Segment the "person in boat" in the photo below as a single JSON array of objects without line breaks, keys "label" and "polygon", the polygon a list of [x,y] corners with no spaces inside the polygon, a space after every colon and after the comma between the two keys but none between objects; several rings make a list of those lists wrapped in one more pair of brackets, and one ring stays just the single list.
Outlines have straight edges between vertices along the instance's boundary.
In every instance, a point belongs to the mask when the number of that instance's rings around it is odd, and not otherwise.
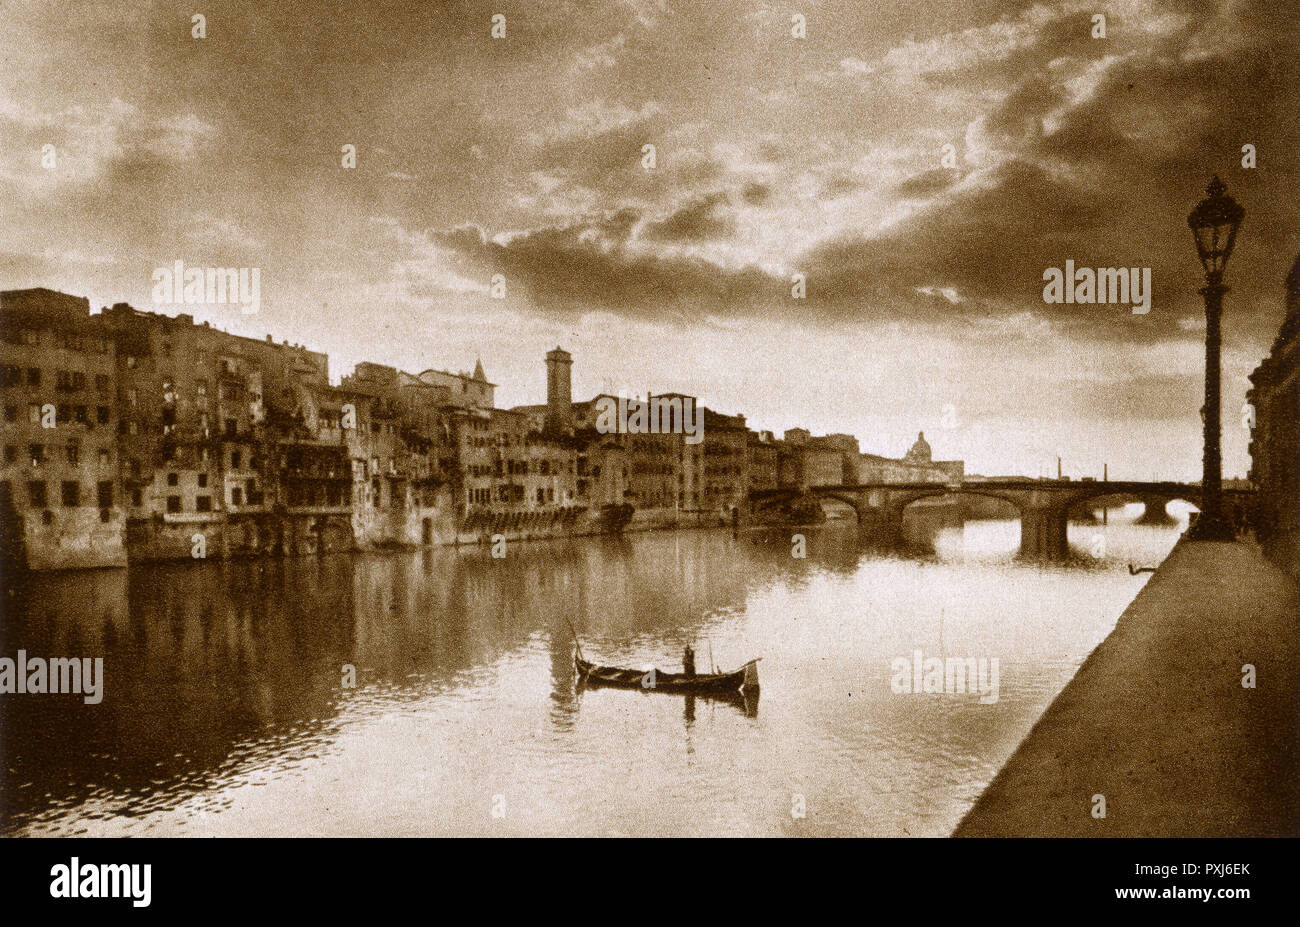
[{"label": "person in boat", "polygon": [[688,675],[696,675],[695,662],[695,654],[689,643],[687,643],[684,650],[683,660],[684,672]]}]

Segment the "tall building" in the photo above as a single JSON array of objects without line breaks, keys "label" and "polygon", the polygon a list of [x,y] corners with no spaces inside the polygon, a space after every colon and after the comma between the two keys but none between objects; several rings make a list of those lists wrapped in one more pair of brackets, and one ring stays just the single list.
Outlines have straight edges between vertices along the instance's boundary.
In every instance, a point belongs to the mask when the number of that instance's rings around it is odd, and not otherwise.
[{"label": "tall building", "polygon": [[1300,256],[1297,257],[1284,281],[1286,315],[1269,355],[1250,376],[1251,386],[1246,398],[1254,409],[1255,420],[1249,448],[1252,460],[1250,476],[1259,493],[1255,520],[1258,534],[1266,552],[1293,576],[1300,580]]},{"label": "tall building", "polygon": [[117,365],[114,343],[99,317],[90,315],[88,300],[42,288],[0,292],[0,396],[3,402],[3,423],[0,429],[3,458],[0,462],[0,517],[3,521],[5,554],[9,562],[42,569],[120,566],[126,563],[124,515],[120,502],[115,403]]},{"label": "tall building", "polygon": [[728,517],[746,505],[749,489],[749,432],[743,415],[724,415],[705,408],[704,413],[704,431],[702,444],[694,447],[703,447],[704,475],[703,508],[710,514],[716,513]]},{"label": "tall building", "polygon": [[545,430],[548,434],[561,435],[572,432],[574,423],[573,418],[571,381],[572,355],[558,346],[546,354],[547,380],[547,408],[545,422]]},{"label": "tall building", "polygon": [[747,433],[748,481],[750,490],[771,490],[778,488],[779,466],[779,454],[778,445],[771,431],[750,432]]}]

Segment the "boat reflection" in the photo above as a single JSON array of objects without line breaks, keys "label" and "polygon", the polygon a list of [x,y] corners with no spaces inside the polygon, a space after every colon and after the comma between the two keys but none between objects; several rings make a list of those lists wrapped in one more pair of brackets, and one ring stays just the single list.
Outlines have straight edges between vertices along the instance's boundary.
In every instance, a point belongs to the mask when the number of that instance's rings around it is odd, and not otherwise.
[{"label": "boat reflection", "polygon": [[738,709],[748,718],[756,718],[761,690],[749,688],[739,690],[699,691],[676,691],[667,689],[651,690],[637,690],[609,684],[593,678],[585,678],[578,676],[575,683],[575,704],[580,705],[581,697],[586,690],[616,690],[628,693],[628,697],[639,691],[640,696],[648,696],[652,694],[685,697],[684,717],[689,722],[695,719],[696,698],[710,702],[728,704]]}]

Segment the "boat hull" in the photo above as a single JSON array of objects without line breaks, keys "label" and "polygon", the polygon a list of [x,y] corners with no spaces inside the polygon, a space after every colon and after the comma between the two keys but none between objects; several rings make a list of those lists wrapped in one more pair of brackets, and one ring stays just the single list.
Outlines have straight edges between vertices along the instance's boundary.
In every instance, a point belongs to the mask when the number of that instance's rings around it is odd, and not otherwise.
[{"label": "boat hull", "polygon": [[575,656],[575,664],[579,679],[588,684],[666,692],[706,694],[738,692],[743,689],[757,691],[757,677],[753,662],[734,672],[715,674],[696,674],[674,673],[657,670],[638,670],[598,665]]}]

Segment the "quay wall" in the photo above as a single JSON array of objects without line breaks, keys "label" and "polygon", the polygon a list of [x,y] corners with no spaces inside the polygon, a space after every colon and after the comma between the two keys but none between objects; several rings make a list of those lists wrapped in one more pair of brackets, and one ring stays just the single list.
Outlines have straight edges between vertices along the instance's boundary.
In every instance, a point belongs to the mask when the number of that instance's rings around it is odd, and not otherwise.
[{"label": "quay wall", "polygon": [[961,821],[953,836],[1238,837],[1300,835],[1300,637],[1300,588],[1253,543],[1188,542],[1181,540],[1115,624],[1115,629],[1088,657]]}]

